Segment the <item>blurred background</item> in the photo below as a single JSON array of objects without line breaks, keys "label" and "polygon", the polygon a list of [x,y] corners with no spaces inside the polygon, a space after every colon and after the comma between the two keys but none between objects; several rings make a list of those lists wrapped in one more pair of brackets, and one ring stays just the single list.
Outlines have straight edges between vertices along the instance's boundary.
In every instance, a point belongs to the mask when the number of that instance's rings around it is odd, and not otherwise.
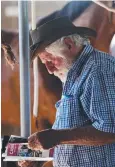
[{"label": "blurred background", "polygon": [[[18,29],[18,1],[1,1],[1,28],[6,29]],[[36,16],[38,17],[42,17],[47,15],[53,12],[53,11],[61,9],[67,2],[68,1],[36,1]],[[28,2],[29,6],[29,12],[30,10],[29,16],[29,20],[31,23],[31,1]]]}]

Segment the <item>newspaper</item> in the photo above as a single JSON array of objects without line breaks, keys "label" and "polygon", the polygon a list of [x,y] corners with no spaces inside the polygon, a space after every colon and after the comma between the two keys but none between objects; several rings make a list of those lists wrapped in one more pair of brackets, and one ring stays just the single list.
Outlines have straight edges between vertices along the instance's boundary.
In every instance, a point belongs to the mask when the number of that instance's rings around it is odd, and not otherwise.
[{"label": "newspaper", "polygon": [[2,157],[6,158],[3,160],[6,161],[18,161],[23,160],[40,161],[49,161],[53,160],[53,151],[54,151],[53,149],[47,150],[41,150],[43,151],[39,150],[35,151],[28,148],[27,145],[28,145],[27,140],[28,139],[17,136],[14,136],[12,135],[9,139],[8,143],[7,143],[5,151],[2,155]]}]

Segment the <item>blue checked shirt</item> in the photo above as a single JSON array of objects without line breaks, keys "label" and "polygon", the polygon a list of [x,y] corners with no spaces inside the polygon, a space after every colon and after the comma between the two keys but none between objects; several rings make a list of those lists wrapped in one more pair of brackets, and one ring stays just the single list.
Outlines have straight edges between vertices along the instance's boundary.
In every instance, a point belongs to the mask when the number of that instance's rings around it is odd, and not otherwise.
[{"label": "blue checked shirt", "polygon": [[[108,53],[101,52],[95,49],[91,45],[87,45],[79,57],[73,65],[71,69],[69,70],[66,82],[63,88],[62,96],[61,100],[56,103],[56,108],[57,110],[56,115],[56,119],[52,128],[55,129],[62,129],[80,127],[91,125],[95,128],[101,131],[106,132],[115,133],[115,58],[107,54]],[[53,163],[54,167],[115,167],[115,143],[110,144],[106,144],[101,146],[73,145],[60,145],[55,147],[54,154],[54,161]]]}]

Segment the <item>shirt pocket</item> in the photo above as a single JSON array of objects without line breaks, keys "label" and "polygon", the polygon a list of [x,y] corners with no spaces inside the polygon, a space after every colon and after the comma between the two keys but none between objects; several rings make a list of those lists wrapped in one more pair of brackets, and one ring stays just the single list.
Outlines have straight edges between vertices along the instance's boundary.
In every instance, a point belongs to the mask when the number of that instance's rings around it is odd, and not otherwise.
[{"label": "shirt pocket", "polygon": [[58,101],[55,106],[57,110],[56,114],[56,118],[57,117],[63,118],[64,114],[66,117],[70,117],[72,114],[73,109],[77,108],[76,107],[76,102],[74,101],[76,101],[75,97],[72,97],[68,98],[64,98]]}]

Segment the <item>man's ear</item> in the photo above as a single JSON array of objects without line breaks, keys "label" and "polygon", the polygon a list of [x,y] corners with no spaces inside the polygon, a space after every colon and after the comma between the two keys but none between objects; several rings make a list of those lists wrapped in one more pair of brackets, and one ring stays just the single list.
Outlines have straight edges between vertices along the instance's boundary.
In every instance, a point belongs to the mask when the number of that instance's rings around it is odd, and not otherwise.
[{"label": "man's ear", "polygon": [[69,37],[65,37],[64,40],[64,42],[70,51],[73,47],[74,45],[74,43]]}]

